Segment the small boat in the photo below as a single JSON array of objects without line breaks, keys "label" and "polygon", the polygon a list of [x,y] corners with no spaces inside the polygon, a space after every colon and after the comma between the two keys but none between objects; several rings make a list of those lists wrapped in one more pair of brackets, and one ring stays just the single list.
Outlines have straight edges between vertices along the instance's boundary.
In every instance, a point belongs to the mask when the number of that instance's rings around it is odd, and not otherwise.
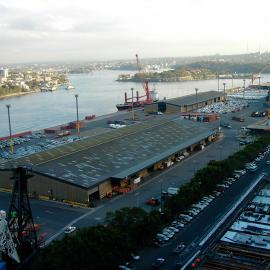
[{"label": "small boat", "polygon": [[66,90],[72,90],[76,88],[72,85],[70,84],[69,84],[66,86]]}]

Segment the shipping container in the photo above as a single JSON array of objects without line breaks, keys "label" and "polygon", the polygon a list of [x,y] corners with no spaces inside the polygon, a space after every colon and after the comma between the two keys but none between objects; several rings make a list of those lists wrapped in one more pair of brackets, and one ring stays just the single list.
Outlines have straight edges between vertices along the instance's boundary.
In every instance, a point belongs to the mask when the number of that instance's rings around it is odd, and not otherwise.
[{"label": "shipping container", "polygon": [[59,130],[60,129],[54,128],[46,128],[45,130],[44,128],[44,133],[47,134],[57,134]]},{"label": "shipping container", "polygon": [[[14,138],[17,138],[22,137],[26,135],[31,135],[32,133],[32,131],[25,131],[27,132],[16,133],[18,134],[14,134],[10,137]],[[4,136],[6,137],[2,137],[1,136],[0,141],[2,140],[6,140],[9,139],[9,136]]]},{"label": "shipping container", "polygon": [[85,116],[85,120],[91,120],[96,118],[96,115],[88,115],[90,116]]}]

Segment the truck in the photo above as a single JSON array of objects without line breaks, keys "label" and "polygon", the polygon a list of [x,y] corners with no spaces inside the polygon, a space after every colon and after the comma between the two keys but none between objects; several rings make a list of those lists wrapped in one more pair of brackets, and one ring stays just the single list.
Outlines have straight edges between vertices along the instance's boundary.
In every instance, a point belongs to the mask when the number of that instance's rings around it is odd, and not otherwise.
[{"label": "truck", "polygon": [[233,118],[232,116],[232,120],[240,122],[244,122],[245,121],[244,118],[240,117],[238,117],[234,116]]},{"label": "truck", "polygon": [[179,188],[171,187],[170,186],[167,190],[169,196],[176,195],[178,194],[179,190]]}]

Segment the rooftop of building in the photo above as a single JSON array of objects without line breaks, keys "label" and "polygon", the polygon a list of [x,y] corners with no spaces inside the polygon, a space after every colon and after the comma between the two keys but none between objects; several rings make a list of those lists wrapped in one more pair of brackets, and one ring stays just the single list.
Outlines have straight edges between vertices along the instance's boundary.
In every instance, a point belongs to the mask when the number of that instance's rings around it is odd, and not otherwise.
[{"label": "rooftop of building", "polygon": [[[90,137],[52,149],[12,161],[14,166],[21,164],[33,164],[33,171],[85,188],[90,188],[109,178],[116,178],[120,179],[134,174],[140,170],[144,169],[189,146],[200,141],[214,133],[206,124],[198,123],[182,119],[169,120],[163,119],[157,119],[146,122],[132,125],[95,136]],[[9,164],[5,163],[6,167]]]},{"label": "rooftop of building", "polygon": [[165,103],[170,104],[180,106],[187,106],[192,105],[198,103],[205,102],[212,99],[219,98],[223,97],[224,95],[223,91],[217,92],[219,91],[215,91],[199,92],[198,90],[197,96],[196,98],[196,94],[187,95],[182,97],[174,98],[165,100],[162,102],[167,102]]},{"label": "rooftop of building", "polygon": [[230,268],[231,269],[268,269],[270,265],[270,256],[269,258],[270,242],[270,184],[268,183],[258,192],[254,196],[250,203],[246,206],[227,231],[223,235],[219,241],[215,245],[211,247],[211,253],[209,250],[209,256],[207,255],[205,261],[201,267],[201,269],[229,269],[227,266],[235,266]]}]

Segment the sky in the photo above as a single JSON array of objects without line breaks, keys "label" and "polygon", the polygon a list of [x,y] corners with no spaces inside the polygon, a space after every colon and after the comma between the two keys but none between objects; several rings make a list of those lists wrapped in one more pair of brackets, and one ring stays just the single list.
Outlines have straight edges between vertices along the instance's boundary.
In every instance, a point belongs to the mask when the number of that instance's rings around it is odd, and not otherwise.
[{"label": "sky", "polygon": [[121,59],[133,59],[137,52],[141,58],[162,57],[173,57],[221,54],[234,54],[270,50],[270,35],[269,20],[270,0],[264,0],[151,0],[21,0],[0,0],[0,64],[27,62],[70,61],[91,61]]}]

